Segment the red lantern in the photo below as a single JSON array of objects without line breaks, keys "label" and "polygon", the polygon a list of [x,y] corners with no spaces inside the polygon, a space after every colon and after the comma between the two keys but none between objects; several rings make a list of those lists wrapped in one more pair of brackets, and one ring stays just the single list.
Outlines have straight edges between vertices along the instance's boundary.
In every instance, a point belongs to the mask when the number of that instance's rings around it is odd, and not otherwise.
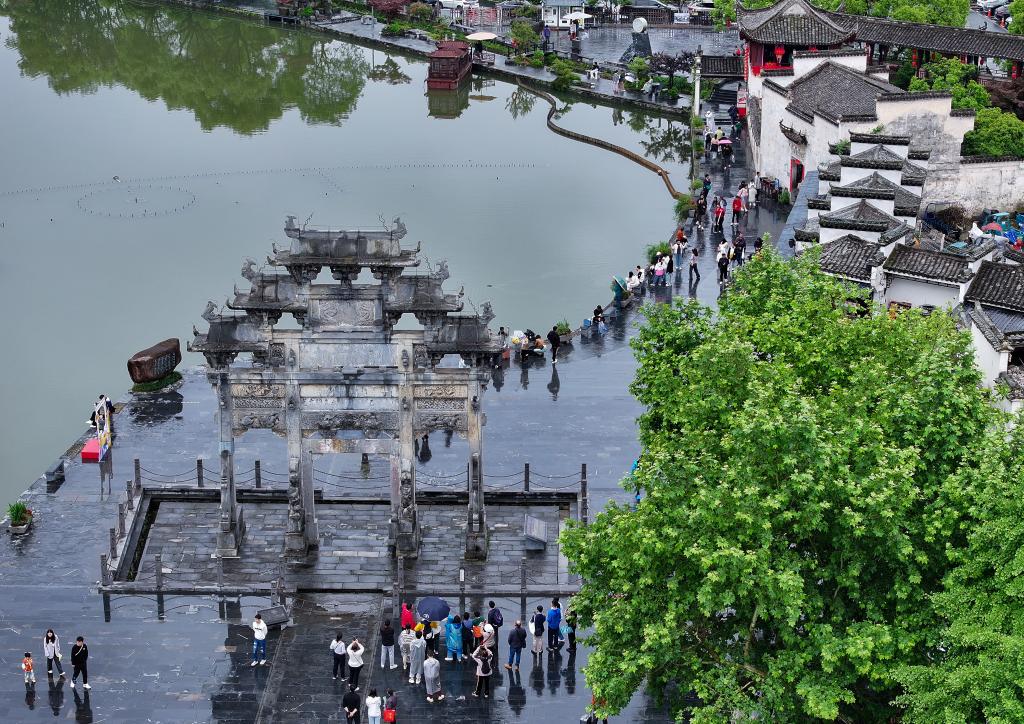
[{"label": "red lantern", "polygon": [[818,52],[818,50],[816,46],[812,46],[808,48],[809,52],[816,53]]},{"label": "red lantern", "polygon": [[912,52],[912,67],[917,68],[918,66],[918,53],[916,49],[915,48]]},{"label": "red lantern", "polygon": [[778,65],[781,65],[783,57],[785,53],[785,48],[781,45],[777,45],[774,50],[774,53],[776,57]]},{"label": "red lantern", "polygon": [[1012,71],[1012,80],[1016,80],[1018,76],[1018,72],[1019,64],[1015,62],[1016,63],[1013,63],[1011,71]]}]

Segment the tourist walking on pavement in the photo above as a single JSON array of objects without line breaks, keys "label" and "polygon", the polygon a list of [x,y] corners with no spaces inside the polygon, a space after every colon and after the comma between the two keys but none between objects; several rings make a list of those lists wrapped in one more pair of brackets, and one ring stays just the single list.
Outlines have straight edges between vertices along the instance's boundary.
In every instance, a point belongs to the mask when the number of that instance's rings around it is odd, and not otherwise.
[{"label": "tourist walking on pavement", "polygon": [[423,635],[427,648],[437,654],[438,648],[438,638],[439,634],[436,623],[429,621],[425,616],[422,622],[423,626]]},{"label": "tourist walking on pavement", "polygon": [[546,618],[543,612],[543,607],[538,605],[532,620],[532,624],[533,642],[531,650],[533,654],[538,655],[543,653],[544,647],[543,641]]},{"label": "tourist walking on pavement", "polygon": [[266,638],[269,629],[258,612],[254,617],[251,627],[254,633],[252,659],[251,666],[261,665],[266,664],[267,653]]},{"label": "tourist walking on pavement", "polygon": [[717,263],[719,271],[719,276],[718,280],[721,284],[728,280],[729,260],[727,254],[720,252],[717,258]]},{"label": "tourist walking on pavement", "polygon": [[487,622],[493,629],[493,649],[496,654],[499,647],[500,628],[503,626],[503,616],[500,610],[496,606],[493,600],[488,602]]},{"label": "tourist walking on pavement", "polygon": [[732,213],[731,226],[737,226],[742,213],[743,204],[742,203],[742,199],[737,194],[732,201]]},{"label": "tourist walking on pavement", "polygon": [[83,688],[87,690],[92,688],[88,683],[87,661],[88,659],[88,649],[83,637],[79,636],[76,641],[71,650],[71,661],[73,669],[72,678],[69,685],[74,689],[77,676],[82,675]]},{"label": "tourist walking on pavement", "polygon": [[553,364],[557,363],[557,354],[561,343],[560,336],[557,331],[557,325],[552,327],[551,331],[546,335],[551,349],[552,361]]},{"label": "tourist walking on pavement", "polygon": [[34,666],[31,652],[25,651],[21,665],[24,675],[24,682],[26,685],[30,684],[34,686],[36,682],[36,679],[34,671]]},{"label": "tourist walking on pavement", "polygon": [[410,659],[409,684],[420,684],[427,647],[421,631],[416,631],[415,638],[410,647]]},{"label": "tourist walking on pavement", "polygon": [[513,629],[509,632],[508,638],[509,652],[508,661],[504,668],[512,670],[514,665],[515,670],[519,671],[522,650],[526,647],[526,632],[522,625],[521,621],[517,620],[514,625]]},{"label": "tourist walking on pavement", "polygon": [[735,259],[737,266],[742,266],[744,262],[745,251],[746,247],[746,240],[741,230],[733,242],[736,250]]},{"label": "tourist walking on pavement", "polygon": [[672,246],[673,259],[675,267],[681,269],[682,265],[682,256],[685,246],[682,240],[677,237]]},{"label": "tourist walking on pavement", "polygon": [[354,637],[347,649],[347,653],[350,683],[358,693],[359,689],[358,683],[361,670],[363,663],[363,655],[365,651],[365,647]]},{"label": "tourist walking on pavement", "polygon": [[749,191],[747,182],[743,182],[740,187],[738,194],[739,198],[740,198],[744,215],[749,212]]},{"label": "tourist walking on pavement", "polygon": [[705,227],[705,221],[707,213],[707,198],[706,194],[702,194],[698,199],[695,212],[695,223],[698,230],[703,230]]},{"label": "tourist walking on pavement", "polygon": [[725,203],[716,197],[715,203],[713,231],[721,232],[723,231],[725,215]]},{"label": "tourist walking on pavement", "polygon": [[634,294],[640,285],[639,281],[633,271],[629,271],[627,279],[626,286],[627,291],[631,294]]},{"label": "tourist walking on pavement", "polygon": [[423,665],[423,674],[426,691],[426,698],[429,703],[433,703],[436,698],[439,702],[445,698],[441,691],[440,675],[441,671],[440,663],[434,655],[429,651]]},{"label": "tourist walking on pavement", "polygon": [[380,630],[381,646],[381,668],[385,669],[387,661],[390,663],[390,669],[396,669],[398,666],[395,655],[395,633],[390,619],[386,619],[383,624]]},{"label": "tourist walking on pavement", "polygon": [[472,696],[477,697],[482,693],[485,698],[489,698],[490,686],[490,679],[493,667],[492,660],[493,658],[491,652],[485,647],[482,646],[477,648],[472,657],[477,662],[477,684]]},{"label": "tourist walking on pavement", "polygon": [[695,275],[698,282],[700,279],[700,273],[698,267],[698,253],[696,247],[691,250],[689,279],[691,284]]},{"label": "tourist walking on pavement", "polygon": [[411,609],[409,608],[408,603],[403,602],[401,608],[400,625],[403,630],[408,626],[411,630],[416,624],[414,615]]},{"label": "tourist walking on pavement", "polygon": [[342,702],[342,706],[346,716],[345,720],[346,724],[359,724],[360,720],[360,712],[361,702],[355,686],[350,684],[349,689],[343,698]]},{"label": "tourist walking on pavement", "polygon": [[[388,688],[386,692],[385,707],[385,716],[388,721],[392,722],[396,721],[397,715],[397,696],[393,689]],[[388,718],[387,712],[390,711],[390,718]]]},{"label": "tourist walking on pavement", "polygon": [[462,634],[463,629],[461,617],[457,615],[453,616],[449,615],[445,628],[445,635],[447,654],[445,660],[459,663],[461,659],[460,655],[463,647]]},{"label": "tourist walking on pavement", "polygon": [[638,281],[640,294],[644,294],[646,290],[645,285],[646,278],[645,273],[643,269],[640,265],[636,265],[636,276]]},{"label": "tourist walking on pavement", "polygon": [[561,649],[561,644],[559,638],[559,629],[562,618],[562,614],[560,604],[557,598],[553,598],[547,615],[548,639],[548,652],[551,653]]},{"label": "tourist walking on pavement", "polygon": [[59,638],[52,629],[48,629],[44,635],[44,654],[47,661],[47,675],[51,677],[54,664],[58,671],[60,678],[65,678],[61,662],[62,655],[60,648]]},{"label": "tourist walking on pavement", "polygon": [[332,653],[333,663],[333,679],[336,680],[341,676],[341,680],[345,682],[345,674],[347,651],[347,647],[343,640],[342,633],[337,631],[335,639],[330,642],[330,649]]},{"label": "tourist walking on pavement", "polygon": [[376,688],[371,688],[365,701],[368,719],[368,724],[381,724],[382,711],[384,702],[377,692]]},{"label": "tourist walking on pavement", "polygon": [[654,265],[654,276],[655,280],[654,287],[665,286],[665,278],[666,268],[664,263],[660,254],[659,253]]},{"label": "tourist walking on pavement", "polygon": [[404,624],[403,629],[399,637],[399,646],[403,662],[403,668],[406,672],[409,668],[410,662],[410,651],[412,642],[415,640],[415,635],[410,624]]}]

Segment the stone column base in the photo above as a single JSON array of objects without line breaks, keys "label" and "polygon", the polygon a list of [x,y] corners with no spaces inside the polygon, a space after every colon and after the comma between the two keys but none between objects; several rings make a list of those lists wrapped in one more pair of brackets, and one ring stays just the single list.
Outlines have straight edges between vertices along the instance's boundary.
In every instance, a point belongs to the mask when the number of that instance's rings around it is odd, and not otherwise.
[{"label": "stone column base", "polygon": [[486,560],[488,552],[488,532],[485,525],[482,531],[467,531],[465,560]]}]

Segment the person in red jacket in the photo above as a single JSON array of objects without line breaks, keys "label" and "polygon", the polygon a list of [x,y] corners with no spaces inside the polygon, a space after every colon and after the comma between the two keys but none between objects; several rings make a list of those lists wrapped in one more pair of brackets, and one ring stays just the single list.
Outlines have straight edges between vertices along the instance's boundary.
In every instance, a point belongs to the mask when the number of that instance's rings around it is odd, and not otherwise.
[{"label": "person in red jacket", "polygon": [[732,207],[732,216],[731,223],[733,226],[737,226],[742,213],[743,206],[742,199],[738,196],[733,198]]}]

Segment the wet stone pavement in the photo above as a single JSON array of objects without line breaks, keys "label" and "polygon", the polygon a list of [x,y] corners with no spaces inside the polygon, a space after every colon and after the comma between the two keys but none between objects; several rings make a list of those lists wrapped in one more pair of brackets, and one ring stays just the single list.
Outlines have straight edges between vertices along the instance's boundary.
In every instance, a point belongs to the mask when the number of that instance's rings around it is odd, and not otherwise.
[{"label": "wet stone pavement", "polygon": [[[217,459],[214,396],[203,374],[192,371],[177,390],[128,398],[114,420],[117,436],[112,452],[103,465],[81,465],[73,444],[64,483],[49,486],[40,477],[24,495],[36,518],[28,535],[0,539],[0,671],[0,704],[3,722],[29,722],[55,718],[87,722],[340,722],[341,687],[331,679],[328,642],[336,630],[365,639],[376,657],[376,633],[386,602],[378,595],[342,595],[300,592],[293,613],[294,626],[270,633],[268,666],[250,668],[252,614],[270,603],[266,597],[154,596],[99,596],[99,560],[136,456],[143,461],[145,485],[186,484],[194,474],[196,458]],[[608,334],[594,339],[579,336],[554,366],[547,357],[497,370],[485,395],[484,461],[488,487],[506,486],[530,461],[535,485],[576,484],[580,463],[587,462],[593,515],[610,499],[626,500],[631,496],[618,485],[639,452],[635,420],[641,409],[627,391],[636,366],[627,343],[637,320],[636,309],[610,315]],[[399,694],[401,722],[577,722],[591,699],[582,672],[588,652],[582,645],[576,657],[525,658],[518,678],[498,670],[493,697],[485,701],[470,698],[473,676],[468,666],[444,665],[442,678],[448,701],[428,706],[421,689],[367,659],[362,689],[393,687]],[[76,635],[84,636],[89,646],[90,695],[47,678],[40,639],[50,626],[59,634],[68,671],[70,647]],[[419,452],[418,474],[423,487],[450,485],[465,469],[468,445],[436,433]],[[702,281],[691,286],[681,273],[647,298],[661,303],[681,294],[713,305],[719,294],[713,263],[717,234],[690,234],[700,252]],[[236,441],[238,470],[249,470],[258,458],[267,469],[266,486],[281,485],[286,443],[267,431],[256,431]],[[324,494],[362,493],[379,485],[382,468],[360,471],[358,458],[323,457]],[[259,570],[273,561],[276,513],[269,505],[260,547],[244,553],[238,564]],[[160,534],[183,555],[191,545],[197,568],[210,531],[198,517],[176,544],[172,528]],[[744,220],[747,236],[767,230],[776,238],[788,211],[764,205]],[[668,722],[667,717],[640,694],[614,722]],[[712,158],[713,191],[732,191],[753,172],[726,170]],[[35,656],[38,684],[27,691],[19,673],[19,661],[26,650]],[[483,611],[489,595],[484,581],[468,586],[466,608]],[[507,573],[501,559],[512,543],[492,528],[496,577]],[[461,560],[438,549],[430,565],[450,575]],[[498,599],[506,622],[502,639],[521,608],[519,600]],[[446,523],[441,519],[428,536],[444,536]],[[524,324],[510,317],[494,320],[510,328]],[[560,571],[565,563],[551,559],[550,571]],[[55,458],[67,442],[54,440]],[[500,510],[495,510],[491,525],[502,523]],[[531,598],[526,610],[548,601]],[[576,311],[577,320],[589,315],[589,308]],[[742,164],[743,142],[738,143],[738,161]],[[366,566],[371,556],[353,556]]]}]

